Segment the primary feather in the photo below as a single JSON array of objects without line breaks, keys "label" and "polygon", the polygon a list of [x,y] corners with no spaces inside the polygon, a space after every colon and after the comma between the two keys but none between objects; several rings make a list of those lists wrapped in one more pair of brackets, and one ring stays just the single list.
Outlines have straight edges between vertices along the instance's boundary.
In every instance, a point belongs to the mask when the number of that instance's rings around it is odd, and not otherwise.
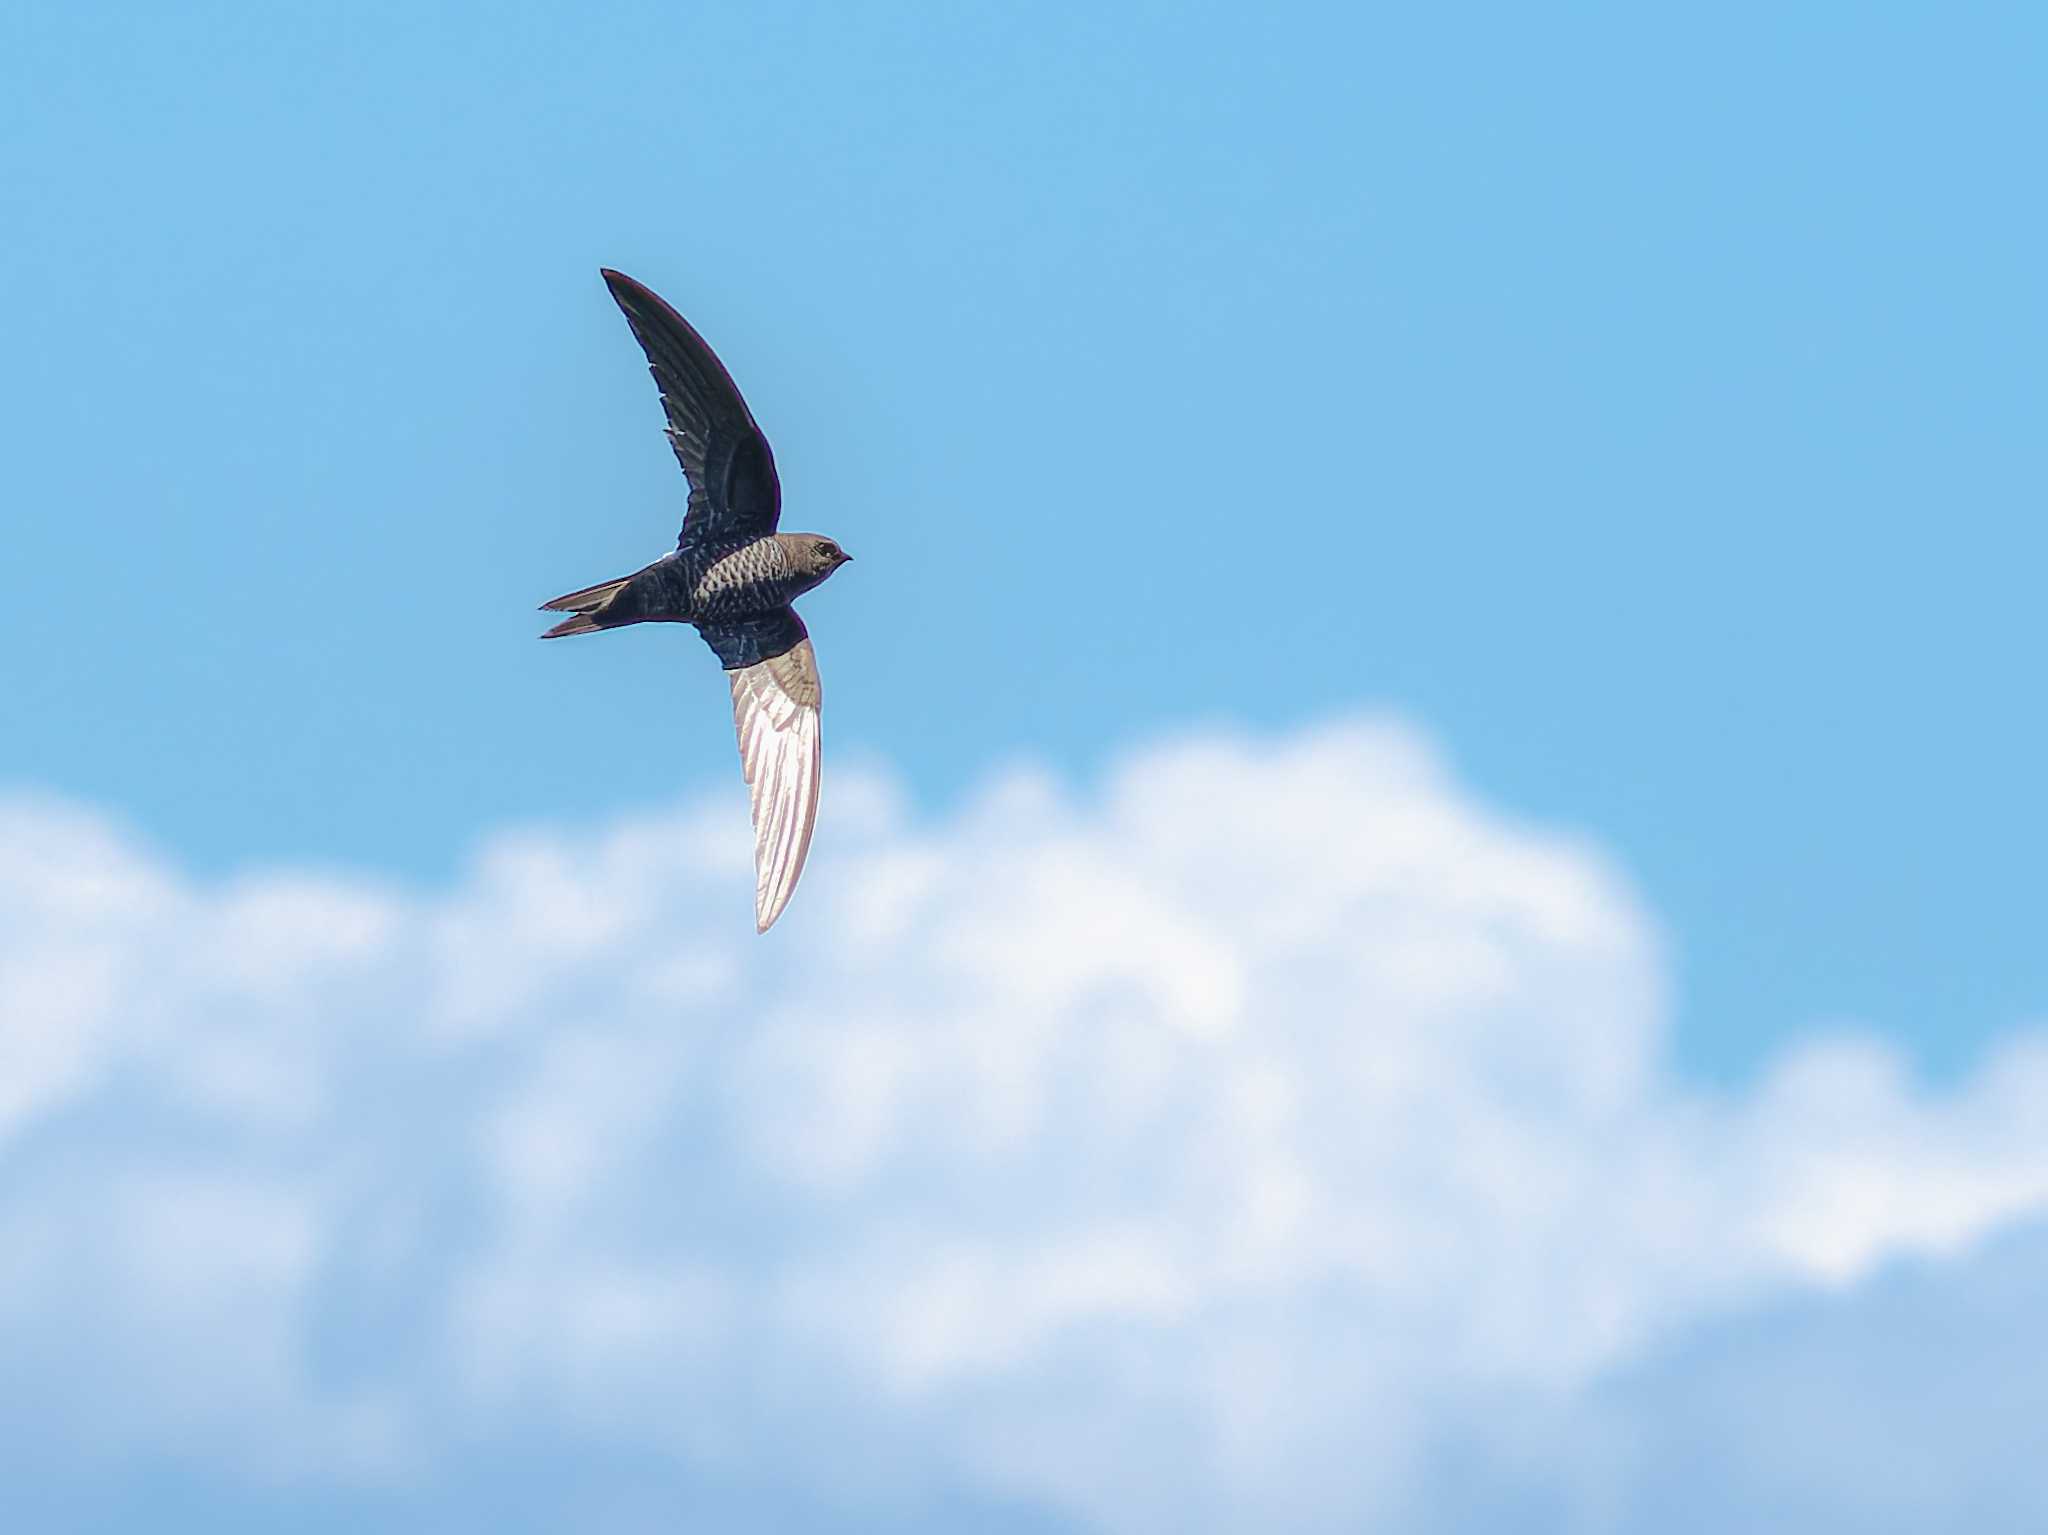
[{"label": "primary feather", "polygon": [[805,863],[815,827],[821,768],[821,684],[812,645],[806,639],[784,654],[729,672],[739,753],[750,792],[750,809],[755,838],[757,930],[765,933],[785,908]]}]

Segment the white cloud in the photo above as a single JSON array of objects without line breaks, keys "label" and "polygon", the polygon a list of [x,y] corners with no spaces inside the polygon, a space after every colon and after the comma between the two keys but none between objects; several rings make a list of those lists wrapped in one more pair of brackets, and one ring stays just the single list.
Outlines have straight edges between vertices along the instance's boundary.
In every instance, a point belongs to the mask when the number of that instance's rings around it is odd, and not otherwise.
[{"label": "white cloud", "polygon": [[[1715,1096],[1673,1079],[1663,1056],[1664,971],[1653,923],[1595,847],[1501,819],[1464,794],[1415,732],[1380,721],[1273,739],[1193,738],[1130,757],[1090,796],[1018,771],[941,825],[912,818],[886,782],[836,773],[817,860],[782,927],[753,937],[741,795],[581,834],[528,830],[494,840],[454,890],[426,894],[304,872],[201,885],[89,812],[28,800],[0,807],[0,1375],[32,1387],[86,1462],[149,1441],[230,1476],[403,1478],[478,1440],[555,1423],[708,1470],[793,1478],[828,1502],[952,1484],[1010,1493],[1112,1530],[1344,1527],[1416,1514],[1446,1443],[1482,1442],[1511,1462],[1512,1417],[1537,1401],[1562,1414],[1686,1330],[1779,1291],[1849,1286],[1902,1254],[1949,1254],[2048,1205],[2048,1042],[2026,1035],[1951,1090],[1929,1090],[1874,1041],[1812,1043],[1743,1095]],[[1549,1471],[1582,1513],[1628,1479],[1587,1442]]]}]

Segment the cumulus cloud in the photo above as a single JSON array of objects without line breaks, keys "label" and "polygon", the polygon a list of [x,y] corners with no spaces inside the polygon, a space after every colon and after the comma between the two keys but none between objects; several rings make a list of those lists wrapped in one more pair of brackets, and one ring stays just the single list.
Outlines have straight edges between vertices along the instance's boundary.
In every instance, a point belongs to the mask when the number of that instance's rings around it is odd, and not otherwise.
[{"label": "cumulus cloud", "polygon": [[1564,1529],[1624,1528],[1633,1441],[1604,1429],[1615,1384],[1683,1338],[1791,1295],[1842,1292],[1903,1257],[1945,1258],[2048,1207],[2048,1043],[2026,1034],[1955,1086],[1930,1089],[1879,1042],[1846,1036],[1806,1045],[1738,1095],[1674,1079],[1663,1053],[1665,968],[1654,923],[1597,846],[1494,814],[1462,789],[1415,730],[1367,720],[1276,739],[1195,736],[1132,755],[1086,794],[1019,769],[940,822],[913,815],[886,777],[836,771],[815,864],[783,925],[756,940],[740,791],[663,816],[497,836],[446,892],[300,870],[204,884],[92,812],[39,800],[0,802],[0,1371],[36,1409],[8,1426],[90,1472],[147,1452],[224,1483],[363,1488],[414,1485],[480,1445],[565,1435],[708,1482],[783,1483],[815,1510],[932,1508],[965,1494],[1103,1531],[1355,1528],[1370,1518],[1443,1523],[1456,1489],[1542,1487]]}]

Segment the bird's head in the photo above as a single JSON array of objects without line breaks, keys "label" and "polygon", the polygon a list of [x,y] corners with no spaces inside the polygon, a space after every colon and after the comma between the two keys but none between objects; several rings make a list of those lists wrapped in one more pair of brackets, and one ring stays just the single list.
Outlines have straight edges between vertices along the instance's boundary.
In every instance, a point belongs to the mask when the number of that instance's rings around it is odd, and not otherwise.
[{"label": "bird's head", "polygon": [[795,573],[809,579],[813,585],[823,580],[852,558],[834,540],[815,534],[783,535],[783,541]]}]

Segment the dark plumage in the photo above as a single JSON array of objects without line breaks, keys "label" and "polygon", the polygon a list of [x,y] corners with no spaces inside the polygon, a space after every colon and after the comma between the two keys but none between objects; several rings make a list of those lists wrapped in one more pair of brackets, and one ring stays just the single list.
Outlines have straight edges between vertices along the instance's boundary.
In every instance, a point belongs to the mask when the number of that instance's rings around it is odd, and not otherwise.
[{"label": "dark plumage", "polygon": [[631,278],[607,269],[602,275],[649,361],[667,417],[667,433],[691,488],[677,547],[638,572],[552,599],[542,609],[571,614],[542,637],[564,637],[645,622],[694,623],[730,675],[743,767],[749,783],[756,836],[757,926],[764,932],[785,906],[806,856],[815,819],[819,773],[819,681],[812,647],[791,603],[851,558],[821,534],[779,534],[780,488],[771,450],[729,374],[697,332],[657,295]]}]

